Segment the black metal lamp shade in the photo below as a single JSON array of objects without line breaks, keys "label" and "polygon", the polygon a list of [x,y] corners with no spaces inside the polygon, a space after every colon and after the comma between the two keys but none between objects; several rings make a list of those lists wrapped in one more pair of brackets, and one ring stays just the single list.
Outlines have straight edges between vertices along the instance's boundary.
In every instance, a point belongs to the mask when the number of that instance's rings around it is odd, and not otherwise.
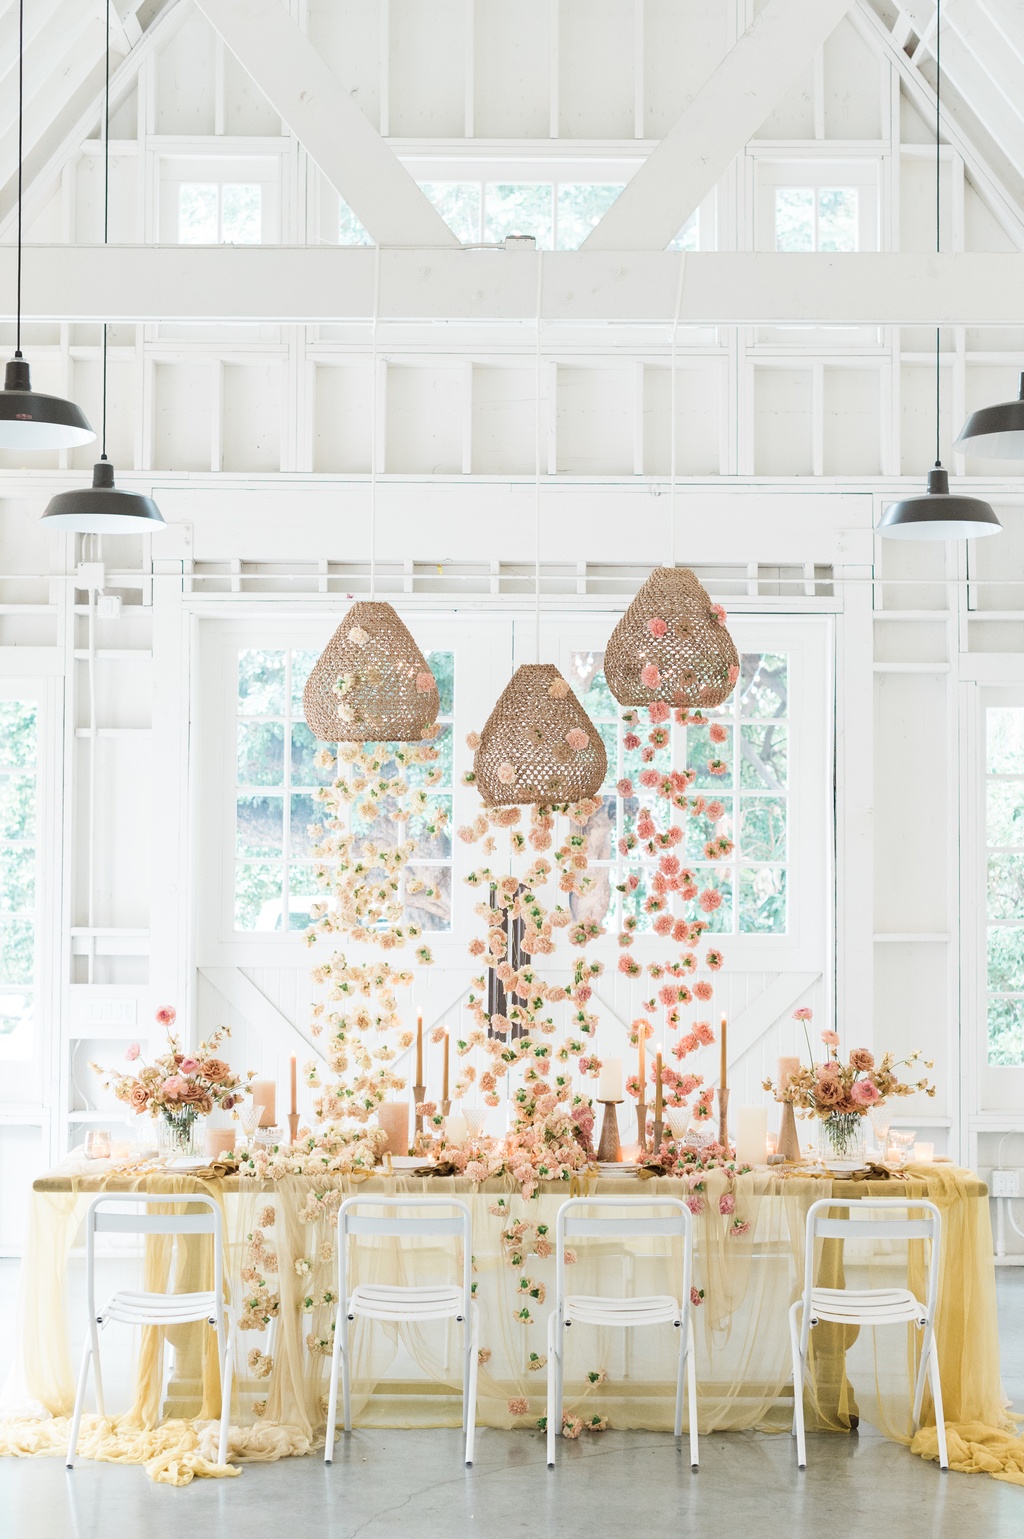
[{"label": "black metal lamp shade", "polygon": [[1020,394],[1018,399],[979,409],[969,416],[954,445],[965,453],[985,458],[1002,459],[1024,459],[1024,373],[1020,378]]},{"label": "black metal lamp shade", "polygon": [[7,363],[4,388],[0,393],[0,448],[21,449],[39,451],[78,446],[95,440],[96,434],[81,409],[72,401],[32,391],[29,364],[25,359],[14,358]]},{"label": "black metal lamp shade", "polygon": [[114,485],[114,469],[109,461],[102,460],[96,463],[91,487],[76,489],[61,493],[52,498],[41,520],[48,528],[83,533],[136,533],[167,527],[156,502],[142,494],[117,489]]},{"label": "black metal lamp shade", "polygon": [[908,540],[950,540],[975,538],[1000,533],[1002,527],[992,507],[982,500],[950,493],[948,475],[944,468],[938,465],[929,471],[927,493],[890,504],[883,515],[878,531],[884,536]]}]

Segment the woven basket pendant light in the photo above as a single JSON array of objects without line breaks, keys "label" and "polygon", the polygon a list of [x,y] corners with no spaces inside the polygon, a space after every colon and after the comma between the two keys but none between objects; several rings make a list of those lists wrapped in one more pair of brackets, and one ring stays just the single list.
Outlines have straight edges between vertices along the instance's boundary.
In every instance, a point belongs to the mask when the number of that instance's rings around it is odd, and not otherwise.
[{"label": "woven basket pendant light", "polygon": [[740,672],[736,646],[705,589],[688,568],[657,568],[645,582],[611,634],[604,658],[604,676],[615,699],[624,706],[646,706],[658,701],[684,708],[713,708],[729,698]]},{"label": "woven basket pendant light", "polygon": [[497,701],[483,729],[474,758],[475,781],[487,807],[574,802],[597,795],[607,775],[607,756],[603,741],[570,687],[553,663],[520,665]]},{"label": "woven basket pendant light", "polygon": [[439,705],[437,684],[424,657],[407,627],[389,603],[359,600],[350,608],[307,679],[303,700],[305,720],[316,738],[328,742],[384,742],[421,740],[436,721]]}]

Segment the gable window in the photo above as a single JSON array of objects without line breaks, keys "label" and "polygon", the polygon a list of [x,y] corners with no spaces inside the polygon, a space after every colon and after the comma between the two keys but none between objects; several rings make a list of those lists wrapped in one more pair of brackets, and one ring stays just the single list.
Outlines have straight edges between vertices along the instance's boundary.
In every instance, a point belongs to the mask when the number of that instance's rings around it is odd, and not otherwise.
[{"label": "gable window", "polygon": [[178,188],[178,239],[180,244],[259,244],[262,237],[262,189],[259,183],[183,182]]}]

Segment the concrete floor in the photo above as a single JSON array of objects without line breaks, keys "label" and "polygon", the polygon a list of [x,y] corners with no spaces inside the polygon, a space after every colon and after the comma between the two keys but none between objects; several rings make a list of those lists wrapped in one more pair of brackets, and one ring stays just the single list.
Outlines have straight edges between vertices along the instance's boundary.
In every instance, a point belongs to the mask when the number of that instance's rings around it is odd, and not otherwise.
[{"label": "concrete floor", "polygon": [[[358,1431],[338,1446],[333,1467],[326,1470],[319,1457],[246,1467],[236,1481],[195,1481],[183,1491],[156,1485],[139,1469],[84,1462],[70,1475],[58,1459],[0,1460],[0,1534],[5,1539],[145,1539],[187,1527],[192,1534],[233,1539],[449,1539],[559,1535],[570,1539],[657,1532],[795,1539],[929,1539],[963,1534],[971,1539],[1019,1539],[1024,1530],[1024,1490],[981,1476],[946,1475],[864,1427],[858,1435],[809,1437],[809,1469],[798,1475],[790,1438],[728,1433],[701,1439],[701,1472],[694,1477],[670,1436],[609,1431],[598,1440],[561,1445],[557,1471],[547,1471],[542,1437],[526,1433],[478,1432],[475,1467],[467,1472],[461,1464],[461,1434],[444,1431]],[[1024,1268],[998,1274],[1006,1394],[1024,1408]],[[0,1362],[10,1346],[0,1339]]]}]

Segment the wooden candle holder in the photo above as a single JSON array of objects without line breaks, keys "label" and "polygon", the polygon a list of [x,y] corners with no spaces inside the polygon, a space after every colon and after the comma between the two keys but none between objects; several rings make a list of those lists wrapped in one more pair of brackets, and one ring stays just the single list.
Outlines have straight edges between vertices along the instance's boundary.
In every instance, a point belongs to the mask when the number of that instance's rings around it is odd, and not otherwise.
[{"label": "wooden candle holder", "polygon": [[300,1116],[297,1112],[289,1113],[287,1118],[289,1130],[290,1143],[294,1145],[297,1138]]},{"label": "wooden candle holder", "polygon": [[636,1105],[637,1129],[637,1141],[639,1149],[642,1153],[647,1152],[647,1106],[645,1101],[641,1099]]},{"label": "wooden candle holder", "polygon": [[652,1147],[649,1152],[656,1157],[659,1155],[660,1150],[663,1139],[663,1119],[656,1117],[653,1124]]},{"label": "wooden candle holder", "polygon": [[788,1162],[799,1162],[801,1156],[793,1103],[781,1102],[782,1110],[780,1128],[777,1150],[778,1155]]},{"label": "wooden candle holder", "polygon": [[622,1101],[601,1101],[604,1110],[597,1154],[598,1160],[605,1163],[618,1163],[621,1149],[616,1108]]},{"label": "wooden candle holder", "polygon": [[725,1156],[728,1157],[729,1146],[728,1125],[728,1112],[729,1090],[725,1088],[719,1088],[717,1092],[719,1107],[719,1128],[718,1141],[725,1152]]},{"label": "wooden candle holder", "polygon": [[423,1116],[415,1109],[425,1101],[426,1093],[426,1085],[418,1084],[413,1087],[414,1130],[416,1135],[423,1133]]}]

